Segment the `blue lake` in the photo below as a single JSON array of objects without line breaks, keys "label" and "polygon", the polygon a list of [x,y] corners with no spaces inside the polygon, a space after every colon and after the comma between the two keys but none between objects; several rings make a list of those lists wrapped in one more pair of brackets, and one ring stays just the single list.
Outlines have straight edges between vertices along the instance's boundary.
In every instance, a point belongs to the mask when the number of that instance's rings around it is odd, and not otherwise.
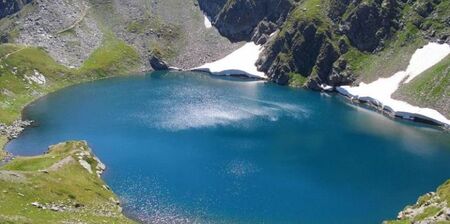
[{"label": "blue lake", "polygon": [[73,86],[49,95],[31,104],[24,112],[25,117],[36,121],[39,126],[28,129],[17,139],[7,145],[7,149],[17,155],[35,155],[45,152],[48,145],[67,140],[87,140],[96,154],[109,167],[103,178],[121,198],[127,215],[147,223],[379,223],[385,219],[393,219],[405,205],[415,202],[420,195],[433,190],[450,177],[450,134],[426,126],[391,120],[375,112],[348,104],[342,97],[279,86],[269,83],[213,77],[197,73],[153,73],[146,75],[114,78]]}]

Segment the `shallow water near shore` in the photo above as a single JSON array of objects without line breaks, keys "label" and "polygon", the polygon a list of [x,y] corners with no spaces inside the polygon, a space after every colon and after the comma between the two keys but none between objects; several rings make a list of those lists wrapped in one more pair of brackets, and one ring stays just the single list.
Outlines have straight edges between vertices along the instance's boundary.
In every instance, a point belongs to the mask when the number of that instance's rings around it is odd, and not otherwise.
[{"label": "shallow water near shore", "polygon": [[17,155],[34,155],[43,153],[49,145],[68,140],[87,140],[97,156],[107,165],[108,169],[103,178],[122,200],[127,215],[147,223],[378,223],[386,219],[393,219],[404,206],[415,202],[420,195],[433,190],[450,177],[450,134],[426,126],[391,120],[378,113],[348,104],[339,96],[288,88],[257,81],[214,77],[198,73],[167,73],[157,72],[148,75],[119,77],[73,86],[49,95],[29,105],[24,112],[27,119],[35,120],[38,126],[27,129],[19,138],[7,144],[7,150]]}]

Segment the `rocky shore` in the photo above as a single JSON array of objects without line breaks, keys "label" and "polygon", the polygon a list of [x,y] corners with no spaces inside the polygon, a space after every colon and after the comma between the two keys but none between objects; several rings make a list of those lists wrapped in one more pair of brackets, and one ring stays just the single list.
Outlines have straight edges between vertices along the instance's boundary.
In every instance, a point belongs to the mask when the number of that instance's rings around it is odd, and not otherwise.
[{"label": "rocky shore", "polygon": [[7,125],[2,123],[0,123],[0,135],[5,136],[6,136],[8,140],[14,139],[18,137],[23,131],[26,127],[30,126],[33,122],[34,121],[26,120],[15,120],[11,125]]},{"label": "rocky shore", "polygon": [[434,192],[431,192],[422,197],[429,198],[426,202],[418,201],[414,206],[409,206],[399,213],[397,219],[402,220],[409,220],[414,219],[423,213],[427,210],[433,209],[439,212],[416,223],[420,224],[437,223],[441,222],[450,221],[450,209],[447,205],[446,201],[441,199],[439,195]]},{"label": "rocky shore", "polygon": [[442,185],[438,188],[436,192],[430,192],[420,197],[415,204],[408,206],[398,213],[397,220],[388,221],[382,222],[385,224],[397,224],[406,223],[423,224],[446,223],[450,223],[450,209],[448,205],[449,201],[450,187],[450,181],[448,181]]}]

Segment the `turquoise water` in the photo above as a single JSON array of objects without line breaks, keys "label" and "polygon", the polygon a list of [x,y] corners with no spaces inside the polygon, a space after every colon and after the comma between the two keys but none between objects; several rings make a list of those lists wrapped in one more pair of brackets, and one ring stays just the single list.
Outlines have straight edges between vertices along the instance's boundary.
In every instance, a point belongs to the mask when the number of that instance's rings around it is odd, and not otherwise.
[{"label": "turquoise water", "polygon": [[49,95],[30,105],[25,111],[26,118],[36,120],[38,126],[27,130],[7,146],[8,150],[19,155],[33,155],[43,153],[48,145],[71,139],[87,140],[94,151],[109,168],[103,178],[121,198],[127,215],[148,223],[376,223],[393,217],[407,204],[415,202],[418,196],[433,190],[450,177],[450,135],[429,127],[391,120],[377,113],[347,104],[341,97],[257,82],[220,78],[194,73],[154,73],[150,75],[115,78],[74,86]]}]

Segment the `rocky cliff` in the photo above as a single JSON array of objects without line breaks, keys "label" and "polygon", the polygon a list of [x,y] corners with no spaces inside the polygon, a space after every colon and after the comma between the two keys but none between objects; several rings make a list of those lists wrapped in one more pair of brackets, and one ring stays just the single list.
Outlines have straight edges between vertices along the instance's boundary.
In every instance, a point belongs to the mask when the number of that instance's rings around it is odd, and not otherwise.
[{"label": "rocky cliff", "polygon": [[[274,1],[226,0],[205,1],[199,0],[200,7],[212,17],[215,25],[219,30],[221,34],[233,40],[252,40],[259,44],[267,43],[265,49],[257,63],[259,69],[267,74],[271,80],[277,83],[303,86],[318,90],[321,84],[335,86],[352,83],[356,80],[361,80],[362,73],[368,73],[373,76],[381,76],[376,73],[355,65],[354,61],[359,62],[363,55],[368,61],[390,49],[401,48],[411,43],[416,44],[422,40],[449,41],[449,1],[441,1],[421,0],[417,1],[395,0],[328,0],[324,1],[312,0],[293,1],[283,0]],[[393,72],[407,65],[405,61],[399,61],[390,67]],[[279,30],[274,36],[269,37],[275,30]],[[380,62],[377,66],[381,69],[384,64]],[[405,50],[405,54],[411,54],[405,49],[399,50]]]},{"label": "rocky cliff", "polygon": [[255,28],[262,22],[271,24],[272,29],[268,29],[261,34],[269,34],[274,31],[274,27],[282,25],[293,6],[294,5],[293,0],[230,0],[226,1],[222,0],[199,0],[200,7],[212,18],[213,22],[221,34],[233,41],[251,40],[254,35]]},{"label": "rocky cliff", "polygon": [[[387,67],[385,61],[377,60],[377,56],[393,55],[388,50],[410,53],[405,46],[417,46],[426,40],[449,41],[450,8],[448,1],[436,0],[420,0],[416,1],[398,0],[257,0],[207,0],[185,1],[175,0],[159,1],[137,0],[110,0],[106,1],[90,0],[73,1],[61,0],[35,0],[29,10],[19,13],[17,17],[0,20],[0,34],[2,41],[43,47],[57,61],[67,66],[78,67],[82,66],[89,56],[112,36],[124,41],[138,52],[140,56],[141,71],[151,70],[150,59],[163,58],[169,65],[185,68],[194,67],[224,56],[241,45],[228,42],[251,41],[266,46],[257,63],[259,70],[265,72],[272,81],[285,85],[303,86],[313,89],[319,89],[322,84],[337,86],[363,80],[370,76],[377,77],[394,72],[406,66],[406,60],[399,60]],[[4,5],[1,15],[8,15],[17,11],[32,0],[7,0],[0,3]],[[203,17],[201,11],[208,15],[216,29],[207,29],[202,25]],[[373,60],[375,65],[365,66]]]},{"label": "rocky cliff", "polygon": [[0,19],[15,13],[22,9],[24,5],[25,5],[31,2],[33,0],[3,0],[1,1],[0,2]]}]

